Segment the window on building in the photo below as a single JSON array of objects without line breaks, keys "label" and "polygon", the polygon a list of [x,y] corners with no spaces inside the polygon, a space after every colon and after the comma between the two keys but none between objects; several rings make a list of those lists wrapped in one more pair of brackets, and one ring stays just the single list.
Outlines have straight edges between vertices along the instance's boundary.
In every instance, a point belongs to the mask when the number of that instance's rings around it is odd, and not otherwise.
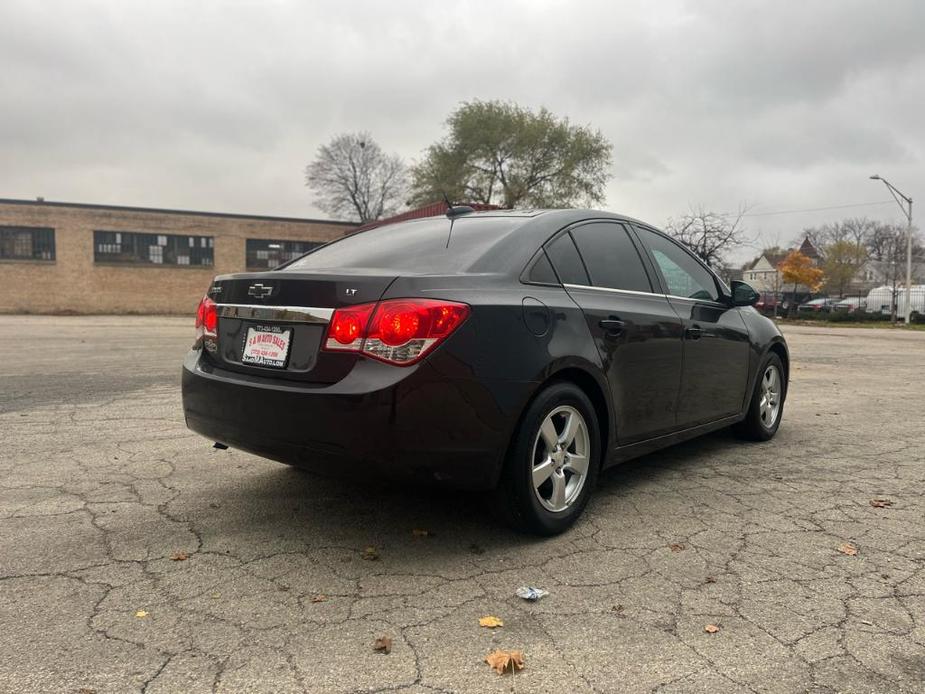
[{"label": "window on building", "polygon": [[28,260],[55,261],[55,243],[54,228],[8,226],[2,226],[0,230],[0,260]]},{"label": "window on building", "polygon": [[323,245],[323,242],[315,241],[300,241],[253,239],[246,239],[246,266],[248,270],[264,270],[271,269],[297,258],[317,247]]},{"label": "window on building", "polygon": [[213,237],[142,233],[121,231],[104,231],[96,230],[94,234],[94,262],[126,264],[143,264],[185,266],[213,266]]}]

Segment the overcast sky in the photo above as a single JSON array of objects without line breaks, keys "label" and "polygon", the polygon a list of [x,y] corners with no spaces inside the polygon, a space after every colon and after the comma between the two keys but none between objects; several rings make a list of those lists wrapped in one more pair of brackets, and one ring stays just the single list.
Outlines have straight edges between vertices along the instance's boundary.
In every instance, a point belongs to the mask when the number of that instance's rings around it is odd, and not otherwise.
[{"label": "overcast sky", "polygon": [[859,214],[898,222],[896,203],[795,214],[768,213],[890,200],[886,190],[867,176],[879,172],[914,198],[925,198],[925,0],[727,0],[455,2],[353,1],[79,1],[1,0],[0,5],[0,196],[219,211],[321,217],[304,185],[303,169],[320,144],[342,131],[369,130],[383,147],[414,161],[443,131],[445,117],[461,100],[508,99],[599,128],[614,144],[614,164],[605,207],[661,225],[694,204],[725,212],[750,204],[749,230],[766,242],[789,242],[803,227]]}]

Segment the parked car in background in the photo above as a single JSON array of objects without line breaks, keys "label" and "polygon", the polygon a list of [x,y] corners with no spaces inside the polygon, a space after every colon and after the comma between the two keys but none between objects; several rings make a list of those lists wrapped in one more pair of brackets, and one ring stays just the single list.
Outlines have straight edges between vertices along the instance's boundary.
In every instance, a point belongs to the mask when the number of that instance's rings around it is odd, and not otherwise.
[{"label": "parked car in background", "polygon": [[835,301],[829,298],[818,298],[799,305],[797,309],[798,314],[817,313],[827,313],[831,311],[835,303]]},{"label": "parked car in background", "polygon": [[775,309],[778,315],[783,315],[785,311],[781,296],[772,292],[762,292],[754,307],[765,316],[775,315]]},{"label": "parked car in background", "polygon": [[780,426],[787,390],[789,359],[785,340],[774,323],[753,310],[758,294],[742,281],[727,286],[685,246],[643,223],[608,213],[585,210],[475,212],[460,206],[441,216],[384,226],[337,239],[273,271],[216,276],[197,313],[197,341],[183,364],[182,391],[187,426],[211,440],[292,465],[357,478],[376,475],[490,491],[499,511],[517,527],[547,535],[564,531],[582,513],[600,469],[733,424],[746,438],[769,441]]},{"label": "parked car in background", "polygon": [[853,296],[851,297],[846,297],[838,301],[832,308],[833,312],[852,313],[865,310],[867,305],[866,299],[862,297]]}]

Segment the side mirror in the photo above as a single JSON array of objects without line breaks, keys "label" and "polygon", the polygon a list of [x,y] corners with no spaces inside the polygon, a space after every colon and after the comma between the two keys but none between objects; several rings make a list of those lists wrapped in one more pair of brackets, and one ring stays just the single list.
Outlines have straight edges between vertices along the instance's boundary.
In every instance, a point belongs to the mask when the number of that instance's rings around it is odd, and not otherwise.
[{"label": "side mirror", "polygon": [[732,306],[754,306],[760,298],[760,294],[753,289],[749,284],[734,279],[731,283],[731,289],[732,293],[731,302]]}]

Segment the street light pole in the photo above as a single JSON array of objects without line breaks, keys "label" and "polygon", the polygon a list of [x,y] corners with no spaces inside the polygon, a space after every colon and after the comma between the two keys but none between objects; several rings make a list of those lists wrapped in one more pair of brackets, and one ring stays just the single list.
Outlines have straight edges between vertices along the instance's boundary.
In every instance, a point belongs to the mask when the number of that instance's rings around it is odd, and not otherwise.
[{"label": "street light pole", "polygon": [[904,319],[907,325],[911,322],[912,302],[912,235],[913,231],[912,222],[912,211],[913,199],[905,195],[897,189],[885,179],[878,175],[873,175],[869,177],[873,180],[880,180],[886,185],[891,194],[899,205],[907,219],[907,241],[906,294],[906,303]]}]

